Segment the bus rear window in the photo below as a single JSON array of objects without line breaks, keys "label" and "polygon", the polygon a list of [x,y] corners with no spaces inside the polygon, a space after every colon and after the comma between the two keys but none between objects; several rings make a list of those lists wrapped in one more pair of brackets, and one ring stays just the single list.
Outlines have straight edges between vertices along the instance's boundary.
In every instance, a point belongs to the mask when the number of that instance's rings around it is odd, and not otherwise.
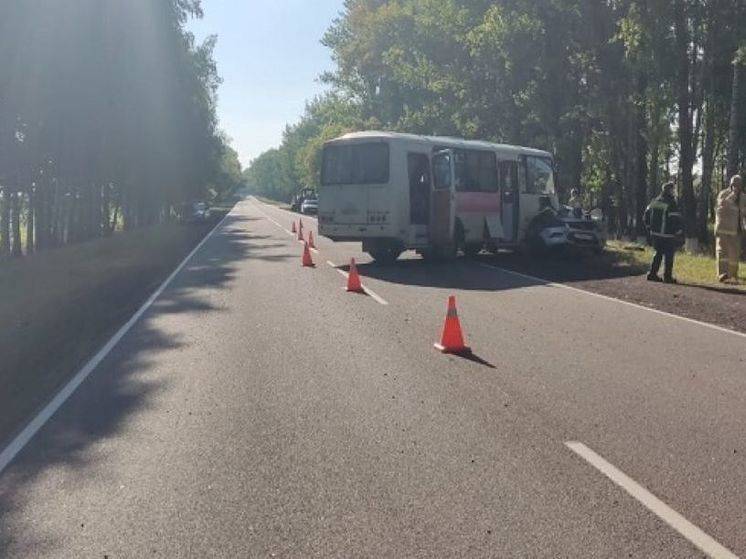
[{"label": "bus rear window", "polygon": [[380,142],[368,143],[342,144],[326,146],[323,153],[322,172],[322,185],[348,185],[383,184],[389,182],[389,148],[388,144]]}]

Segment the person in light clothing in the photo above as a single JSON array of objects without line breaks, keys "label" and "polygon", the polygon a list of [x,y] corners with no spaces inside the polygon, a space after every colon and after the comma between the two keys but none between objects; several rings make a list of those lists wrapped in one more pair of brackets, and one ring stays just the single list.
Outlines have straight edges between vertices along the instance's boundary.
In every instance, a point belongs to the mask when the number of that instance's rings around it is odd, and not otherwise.
[{"label": "person in light clothing", "polygon": [[741,238],[746,228],[746,197],[743,193],[743,181],[741,175],[735,175],[731,179],[728,187],[724,189],[718,194],[715,214],[716,214],[715,232],[716,238],[716,250],[718,281],[723,282],[737,282],[741,249]]}]

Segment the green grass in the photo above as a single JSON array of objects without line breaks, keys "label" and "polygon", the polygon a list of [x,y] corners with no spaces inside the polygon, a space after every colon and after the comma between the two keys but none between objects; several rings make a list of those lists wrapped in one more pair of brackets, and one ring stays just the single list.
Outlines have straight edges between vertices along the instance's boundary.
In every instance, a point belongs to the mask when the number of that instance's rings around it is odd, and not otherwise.
[{"label": "green grass", "polygon": [[174,224],[166,224],[135,231],[115,234],[111,237],[36,253],[26,257],[0,262],[0,356],[0,441],[5,440],[69,378],[72,373],[116,331],[214,224],[189,227]]},{"label": "green grass", "polygon": [[[714,256],[702,255],[695,255],[680,251],[676,253],[674,275],[680,282],[702,285],[724,285],[718,283],[716,261]],[[651,247],[646,247],[642,250],[633,249],[633,244],[616,241],[610,241],[607,246],[607,250],[621,260],[641,269],[646,269],[649,265],[654,253]],[[739,271],[739,279],[742,285],[727,287],[746,290],[746,262],[742,262]]]}]

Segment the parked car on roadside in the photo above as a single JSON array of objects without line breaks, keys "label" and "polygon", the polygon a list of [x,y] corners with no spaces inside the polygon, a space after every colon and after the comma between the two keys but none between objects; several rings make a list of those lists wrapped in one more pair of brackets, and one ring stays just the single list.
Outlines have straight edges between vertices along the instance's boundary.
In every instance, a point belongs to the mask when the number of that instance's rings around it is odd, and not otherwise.
[{"label": "parked car on roadside", "polygon": [[316,194],[314,190],[310,188],[305,188],[300,191],[294,195],[291,201],[291,211],[298,212],[302,212],[302,205],[304,201],[308,198],[312,198],[316,199]]},{"label": "parked car on roadside", "polygon": [[196,201],[191,203],[186,204],[182,212],[182,221],[186,223],[202,223],[208,221],[211,217],[211,210],[208,204],[203,201]]},{"label": "parked car on roadside", "polygon": [[318,214],[318,198],[314,197],[309,197],[305,198],[301,204],[300,211],[304,214]]}]

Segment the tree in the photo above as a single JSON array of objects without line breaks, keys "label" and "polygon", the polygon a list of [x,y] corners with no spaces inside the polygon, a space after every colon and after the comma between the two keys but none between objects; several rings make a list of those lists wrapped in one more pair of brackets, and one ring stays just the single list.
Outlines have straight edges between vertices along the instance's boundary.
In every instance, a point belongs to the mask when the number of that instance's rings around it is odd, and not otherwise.
[{"label": "tree", "polygon": [[72,4],[26,0],[0,3],[0,167],[0,190],[4,194],[0,218],[1,254],[20,254],[21,229],[25,224],[26,252],[110,234],[120,217],[126,228],[145,226],[172,218],[175,209],[184,201],[206,192],[207,184],[219,173],[226,145],[218,130],[215,111],[218,74],[212,55],[215,37],[198,46],[184,27],[188,18],[202,16],[200,0],[144,0],[138,3],[115,0],[80,0]]}]

